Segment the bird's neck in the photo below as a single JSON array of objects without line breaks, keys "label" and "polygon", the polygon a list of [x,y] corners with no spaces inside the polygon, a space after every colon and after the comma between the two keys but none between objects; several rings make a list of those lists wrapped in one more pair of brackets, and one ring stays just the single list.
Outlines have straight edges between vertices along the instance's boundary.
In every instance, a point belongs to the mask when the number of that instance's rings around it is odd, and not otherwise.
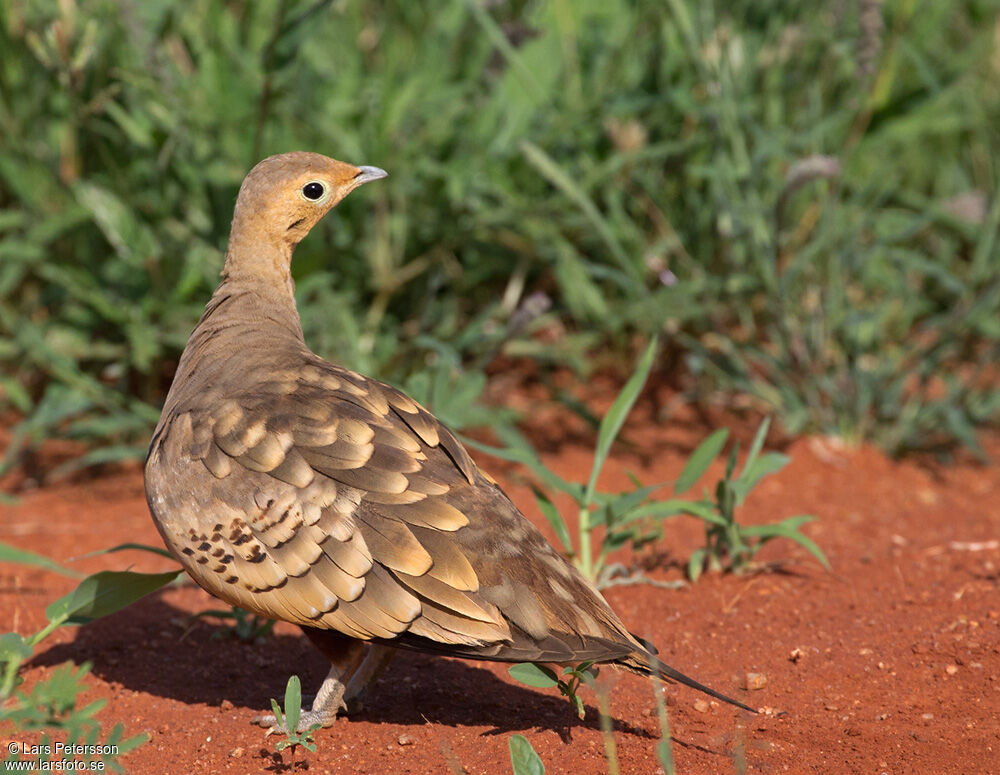
[{"label": "bird's neck", "polygon": [[293,285],[290,269],[294,244],[278,239],[266,230],[265,218],[245,218],[238,207],[233,223],[222,274],[222,284],[238,285],[254,291],[257,295],[271,296],[276,292],[294,308]]},{"label": "bird's neck", "polygon": [[238,369],[244,373],[243,387],[251,387],[256,374],[265,374],[277,364],[310,353],[304,341],[301,323],[293,295],[294,287],[289,270],[291,248],[283,256],[278,249],[257,248],[254,252],[236,251],[231,243],[220,283],[189,339],[175,375],[174,384],[198,385],[201,390],[211,391],[217,376]]},{"label": "bird's neck", "polygon": [[289,243],[266,239],[266,235],[252,235],[252,229],[234,229],[228,248],[220,284],[208,305],[198,327],[206,327],[215,331],[233,328],[241,335],[255,337],[263,335],[271,347],[291,340],[298,345],[303,343],[302,328],[294,297],[294,285],[290,270],[293,246]]}]

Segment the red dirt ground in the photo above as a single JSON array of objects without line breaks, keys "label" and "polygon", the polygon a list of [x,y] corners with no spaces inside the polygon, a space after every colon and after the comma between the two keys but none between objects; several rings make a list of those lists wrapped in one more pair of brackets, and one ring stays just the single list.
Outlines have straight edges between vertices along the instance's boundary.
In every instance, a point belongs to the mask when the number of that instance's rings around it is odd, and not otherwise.
[{"label": "red dirt ground", "polygon": [[[632,630],[656,643],[667,663],[764,711],[754,717],[679,686],[666,690],[678,773],[734,773],[742,755],[749,773],[1000,773],[1000,467],[966,462],[944,468],[915,461],[891,462],[873,448],[849,449],[812,437],[781,446],[793,462],[751,494],[741,518],[752,524],[808,512],[820,518],[804,530],[824,549],[834,569],[829,574],[790,541],[776,541],[761,552],[768,569],[744,576],[710,574],[678,591],[645,586],[611,588],[606,596]],[[607,772],[594,694],[586,693],[587,715],[583,723],[554,691],[534,691],[509,679],[505,666],[401,653],[382,677],[362,713],[317,733],[318,752],[274,752],[274,741],[248,721],[282,694],[287,675],[298,672],[308,695],[325,675],[324,661],[294,627],[279,623],[273,635],[250,645],[224,635],[210,622],[188,623],[187,614],[219,605],[205,593],[191,585],[152,595],[122,613],[80,628],[64,628],[45,641],[23,673],[29,686],[67,660],[94,662],[86,699],[107,698],[100,717],[107,727],[121,721],[130,735],[146,730],[152,740],[123,759],[131,773],[510,773],[507,739],[513,733],[525,733],[552,774]],[[18,505],[0,507],[0,540],[63,560],[127,540],[161,545],[145,505],[140,469],[129,466],[98,478],[65,482],[21,493]],[[660,422],[652,417],[671,395],[664,389],[644,398],[630,422],[601,482],[606,489],[625,489],[629,469],[646,482],[675,479],[692,447],[713,427],[729,424],[746,445],[756,420],[720,415],[705,418],[684,407]],[[605,671],[622,774],[659,772],[655,751],[659,735],[652,684],[640,677]],[[0,631],[33,632],[44,623],[44,605],[71,588],[73,581],[31,568],[0,564]],[[561,411],[536,409],[530,434],[558,474],[579,480],[589,469],[592,438],[581,422]],[[643,559],[656,579],[681,579],[681,564],[701,540],[701,526],[687,517],[667,524],[665,539]],[[104,568],[165,571],[170,561],[131,552],[79,560],[71,565],[88,573]],[[531,519],[548,530],[525,483],[513,468],[477,454]],[[743,688],[748,672],[766,675],[766,686],[752,692]],[[607,407],[611,388],[592,388],[597,409]],[[984,439],[992,460],[1000,457],[1000,436]]]}]

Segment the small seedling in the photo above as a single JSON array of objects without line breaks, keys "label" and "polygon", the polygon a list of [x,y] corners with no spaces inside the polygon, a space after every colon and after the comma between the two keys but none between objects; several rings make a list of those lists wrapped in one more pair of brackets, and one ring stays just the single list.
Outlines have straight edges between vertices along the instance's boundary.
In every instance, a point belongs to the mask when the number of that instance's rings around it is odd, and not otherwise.
[{"label": "small seedling", "polygon": [[507,670],[514,679],[526,685],[538,688],[546,688],[557,687],[562,695],[569,700],[581,721],[585,716],[585,707],[577,692],[582,682],[591,686],[598,673],[593,661],[585,661],[574,667],[565,667],[561,675],[548,666],[534,663],[518,663]]},{"label": "small seedling", "polygon": [[[734,444],[729,453],[724,476],[716,485],[713,499],[706,492],[701,501],[688,504],[687,511],[704,521],[706,544],[693,552],[688,564],[688,574],[692,581],[697,580],[707,565],[710,570],[730,570],[738,573],[749,569],[758,551],[770,540],[781,537],[793,540],[808,551],[826,568],[830,567],[825,555],[815,543],[798,530],[802,525],[814,520],[815,516],[799,515],[787,518],[779,522],[762,525],[742,525],[737,522],[735,512],[755,486],[765,477],[782,469],[790,462],[787,456],[774,452],[760,453],[771,421],[766,418],[757,430],[747,457],[738,476],[734,476],[740,445]],[[728,437],[728,430],[722,429],[711,434],[693,453],[674,489],[677,494],[683,493],[693,485],[720,453]]]},{"label": "small seedling", "polygon": [[[49,677],[34,684],[29,692],[21,691],[20,666],[31,657],[39,643],[61,626],[85,624],[116,612],[155,590],[175,580],[182,572],[178,569],[161,574],[103,571],[84,578],[73,591],[53,602],[45,609],[48,624],[31,636],[9,633],[0,634],[0,724],[16,735],[22,733],[41,732],[41,743],[48,743],[53,733],[58,733],[69,743],[103,744],[114,747],[115,754],[102,754],[96,759],[85,755],[84,764],[101,761],[101,769],[124,772],[118,757],[149,740],[145,733],[125,739],[123,725],[117,724],[104,737],[100,722],[94,717],[104,704],[103,699],[78,707],[79,698],[87,689],[84,680],[90,669],[89,663],[76,668],[70,662],[57,667]],[[33,553],[0,543],[0,557],[3,561],[19,563],[69,575],[77,575],[49,559]],[[13,748],[5,762],[25,761]],[[53,769],[40,763],[52,761],[46,756],[38,761],[42,769]]]},{"label": "small seedling", "polygon": [[106,735],[102,732],[101,723],[95,716],[105,705],[106,700],[97,700],[81,706],[81,697],[88,689],[84,681],[90,670],[89,662],[77,667],[68,662],[55,668],[47,678],[34,684],[28,692],[17,691],[0,707],[0,723],[19,734],[41,732],[40,744],[34,752],[18,751],[17,746],[6,748],[9,756],[3,761],[9,771],[19,769],[15,762],[32,763],[36,769],[59,770],[66,760],[51,752],[52,735],[56,734],[67,743],[102,744],[101,749],[115,752],[95,754],[83,753],[81,763],[90,770],[126,771],[117,758],[149,740],[147,734],[124,738],[124,725],[116,724]]},{"label": "small seedling", "polygon": [[286,738],[277,742],[276,750],[280,752],[287,748],[294,748],[300,745],[312,752],[316,752],[316,746],[313,736],[314,732],[320,728],[320,724],[315,724],[302,732],[297,731],[301,712],[301,689],[300,678],[296,675],[292,675],[287,682],[284,699],[284,713],[274,698],[270,699],[277,727],[285,732]]}]

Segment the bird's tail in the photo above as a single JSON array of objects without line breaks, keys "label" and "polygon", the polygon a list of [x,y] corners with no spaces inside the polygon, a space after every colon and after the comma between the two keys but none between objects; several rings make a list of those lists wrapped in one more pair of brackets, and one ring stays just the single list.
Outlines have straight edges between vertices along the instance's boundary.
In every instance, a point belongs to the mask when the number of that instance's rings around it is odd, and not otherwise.
[{"label": "bird's tail", "polygon": [[615,663],[629,670],[646,676],[656,674],[661,680],[678,682],[731,705],[756,713],[755,709],[710,688],[687,676],[666,664],[649,652],[636,652],[615,662]]}]

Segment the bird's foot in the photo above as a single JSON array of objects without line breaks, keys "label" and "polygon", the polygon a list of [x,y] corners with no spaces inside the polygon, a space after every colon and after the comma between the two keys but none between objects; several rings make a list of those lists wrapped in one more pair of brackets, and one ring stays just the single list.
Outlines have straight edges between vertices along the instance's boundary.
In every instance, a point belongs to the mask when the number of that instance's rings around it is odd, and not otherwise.
[{"label": "bird's foot", "polygon": [[[323,728],[332,727],[341,711],[347,713],[347,705],[344,700],[345,687],[343,683],[331,674],[323,683],[310,710],[301,711],[296,732],[303,733],[317,726]],[[287,725],[287,718],[281,724],[273,713],[253,717],[251,722],[268,730],[268,735],[276,733],[288,733]]]},{"label": "bird's foot", "polygon": [[[337,712],[330,713],[326,710],[315,710],[311,709],[301,712],[296,731],[301,734],[317,727],[324,728],[333,726],[338,714]],[[277,718],[272,714],[267,714],[254,717],[250,722],[268,730],[266,735],[277,734],[288,734],[285,724],[279,724]]]}]

